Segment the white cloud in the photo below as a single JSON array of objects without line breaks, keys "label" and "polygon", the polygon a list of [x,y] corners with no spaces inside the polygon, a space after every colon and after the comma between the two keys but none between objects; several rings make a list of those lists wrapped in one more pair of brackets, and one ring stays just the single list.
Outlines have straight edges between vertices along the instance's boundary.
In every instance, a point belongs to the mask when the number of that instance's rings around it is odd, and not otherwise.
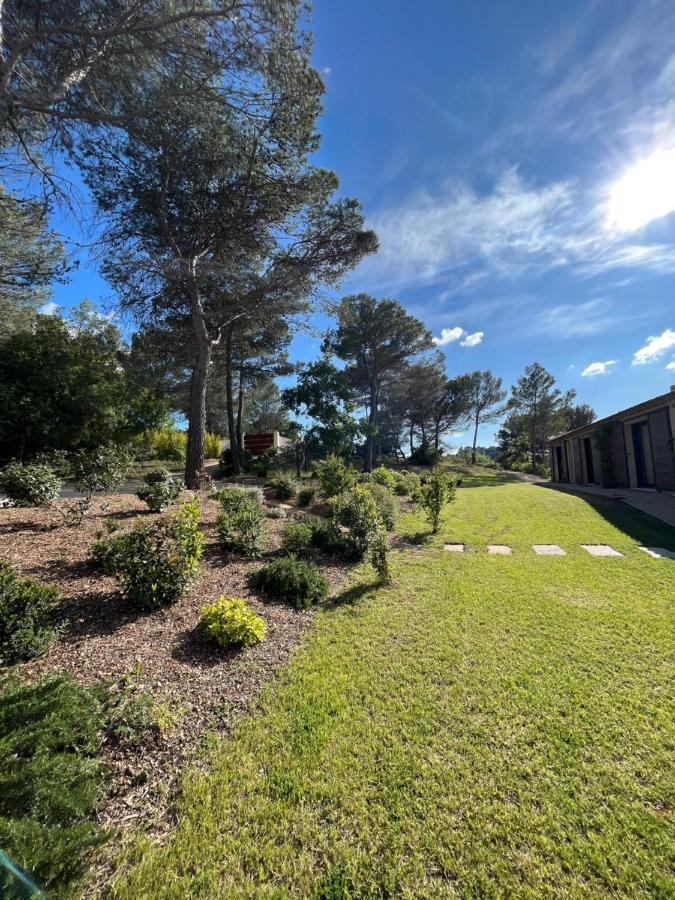
[{"label": "white cloud", "polygon": [[433,343],[439,346],[443,346],[456,341],[464,335],[464,329],[458,326],[451,328],[442,328],[440,337],[432,337]]},{"label": "white cloud", "polygon": [[675,360],[674,360],[670,362],[665,367],[667,371],[675,371]]},{"label": "white cloud", "polygon": [[666,329],[660,335],[648,337],[646,343],[635,352],[633,359],[633,365],[640,365],[650,363],[655,361],[662,357],[671,347],[675,347],[675,331],[670,329]]},{"label": "white cloud", "polygon": [[322,69],[322,72],[325,76],[329,76],[332,72],[332,71],[331,67],[327,66]]},{"label": "white cloud", "polygon": [[59,308],[59,305],[52,301],[48,301],[39,308],[39,312],[44,315],[52,315],[58,312]]},{"label": "white cloud", "polygon": [[609,360],[602,362],[594,362],[588,365],[581,373],[582,377],[592,376],[606,374],[608,373],[610,367],[617,364],[619,360]]},{"label": "white cloud", "polygon": [[479,331],[472,334],[467,334],[465,338],[460,342],[460,346],[465,347],[472,347],[476,346],[481,343],[484,336],[484,332]]}]

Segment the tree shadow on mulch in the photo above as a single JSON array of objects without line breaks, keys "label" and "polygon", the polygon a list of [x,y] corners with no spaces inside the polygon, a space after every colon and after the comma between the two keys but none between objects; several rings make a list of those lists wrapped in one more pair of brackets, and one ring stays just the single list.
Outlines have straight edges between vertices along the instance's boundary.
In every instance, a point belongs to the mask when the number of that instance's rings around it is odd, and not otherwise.
[{"label": "tree shadow on mulch", "polygon": [[59,604],[58,611],[59,620],[63,623],[60,638],[63,643],[76,643],[84,639],[111,635],[124,626],[150,614],[134,607],[126,601],[118,591],[112,590],[107,592],[93,592],[65,599]]},{"label": "tree shadow on mulch", "polygon": [[171,652],[171,657],[179,662],[198,668],[220,665],[228,662],[242,653],[241,648],[220,648],[206,640],[198,625],[180,634]]}]

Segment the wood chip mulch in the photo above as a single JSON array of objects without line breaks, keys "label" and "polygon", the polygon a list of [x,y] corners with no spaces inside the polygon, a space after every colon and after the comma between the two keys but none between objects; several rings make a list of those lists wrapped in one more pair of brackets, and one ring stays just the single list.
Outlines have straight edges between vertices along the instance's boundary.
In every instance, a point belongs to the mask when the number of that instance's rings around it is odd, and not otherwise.
[{"label": "wood chip mulch", "polygon": [[[218,547],[214,527],[219,504],[206,496],[201,497],[202,528],[207,536],[201,575],[184,598],[172,607],[150,614],[139,613],[125,602],[114,579],[97,572],[88,562],[90,548],[108,515],[124,526],[153,518],[135,496],[118,494],[94,501],[93,513],[78,527],[55,526],[53,512],[34,509],[0,509],[0,559],[9,562],[20,575],[58,586],[62,599],[60,618],[66,619],[60,635],[43,657],[15,668],[19,675],[31,680],[45,673],[66,670],[87,686],[101,679],[116,681],[140,666],[138,686],[176,718],[177,722],[129,751],[104,745],[104,761],[110,774],[109,791],[98,807],[97,818],[103,826],[141,826],[146,834],[162,835],[171,825],[171,802],[178,784],[178,775],[186,763],[198,763],[201,740],[207,731],[227,732],[281,665],[286,662],[311,621],[312,613],[299,612],[286,605],[266,601],[250,589],[245,575],[262,562],[226,557]],[[197,629],[202,607],[222,595],[246,597],[254,611],[263,616],[267,626],[267,641],[245,651],[223,651],[206,644]],[[346,568],[324,557],[320,567],[337,595],[346,578]],[[277,552],[285,519],[268,519],[268,556]]]}]

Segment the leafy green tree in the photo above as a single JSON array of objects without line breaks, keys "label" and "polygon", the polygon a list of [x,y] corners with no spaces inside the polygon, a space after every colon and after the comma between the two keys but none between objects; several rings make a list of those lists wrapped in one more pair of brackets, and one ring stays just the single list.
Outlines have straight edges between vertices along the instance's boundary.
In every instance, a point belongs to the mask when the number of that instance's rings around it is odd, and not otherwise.
[{"label": "leafy green tree", "polygon": [[67,268],[62,245],[54,233],[48,229],[45,207],[33,201],[21,201],[17,197],[6,194],[4,188],[0,185],[0,300],[0,338],[28,326],[34,319],[38,309],[50,296],[50,286],[53,282],[64,278]]},{"label": "leafy green tree", "polygon": [[570,407],[567,413],[567,420],[566,425],[568,431],[588,425],[595,421],[597,417],[595,410],[590,405],[584,404],[577,404]]},{"label": "leafy green tree", "polygon": [[467,376],[461,376],[459,380],[462,385],[461,390],[466,392],[468,416],[473,426],[472,455],[471,460],[475,465],[476,459],[476,447],[479,426],[494,421],[502,416],[504,411],[502,405],[507,393],[501,389],[502,379],[494,376],[490,370],[481,371],[477,370]]},{"label": "leafy green tree", "polygon": [[94,445],[110,439],[124,426],[126,415],[126,383],[117,361],[119,335],[111,325],[103,331],[83,331],[71,333],[66,322],[55,316],[39,316],[31,331],[16,332],[4,341],[0,355],[0,455],[24,458],[45,449],[71,449],[83,445]]},{"label": "leafy green tree", "polygon": [[337,328],[329,337],[327,346],[340,359],[346,363],[346,377],[352,389],[355,402],[367,409],[368,427],[365,452],[365,471],[372,471],[375,457],[375,440],[380,422],[379,412],[383,391],[395,381],[412,360],[433,346],[430,333],[420,321],[407,313],[400,303],[394,300],[374,298],[364,293],[344,297],[337,308]]},{"label": "leafy green tree", "polygon": [[544,459],[547,440],[557,431],[561,430],[569,419],[569,412],[576,394],[573,389],[564,393],[555,386],[555,377],[537,362],[525,368],[524,373],[512,387],[509,408],[518,414],[521,429],[528,435],[531,464],[535,466]]},{"label": "leafy green tree", "polygon": [[319,359],[305,365],[300,369],[296,385],[283,391],[283,401],[290,410],[311,420],[311,426],[303,432],[303,464],[308,449],[313,446],[317,452],[326,456],[332,455],[349,456],[353,453],[355,444],[361,434],[360,426],[353,416],[354,406],[349,385],[345,373],[334,365],[328,353],[324,352]]}]

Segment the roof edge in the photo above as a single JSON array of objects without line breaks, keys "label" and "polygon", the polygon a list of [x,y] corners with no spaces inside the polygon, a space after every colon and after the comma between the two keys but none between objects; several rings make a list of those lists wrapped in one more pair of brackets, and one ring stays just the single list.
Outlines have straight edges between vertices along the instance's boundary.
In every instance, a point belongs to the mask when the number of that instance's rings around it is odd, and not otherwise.
[{"label": "roof edge", "polygon": [[577,436],[592,430],[598,426],[611,423],[625,417],[637,414],[648,409],[654,405],[658,406],[670,402],[675,403],[675,389],[671,388],[668,392],[622,410],[586,425],[573,429],[550,438],[547,443],[550,445],[559,441]]}]

